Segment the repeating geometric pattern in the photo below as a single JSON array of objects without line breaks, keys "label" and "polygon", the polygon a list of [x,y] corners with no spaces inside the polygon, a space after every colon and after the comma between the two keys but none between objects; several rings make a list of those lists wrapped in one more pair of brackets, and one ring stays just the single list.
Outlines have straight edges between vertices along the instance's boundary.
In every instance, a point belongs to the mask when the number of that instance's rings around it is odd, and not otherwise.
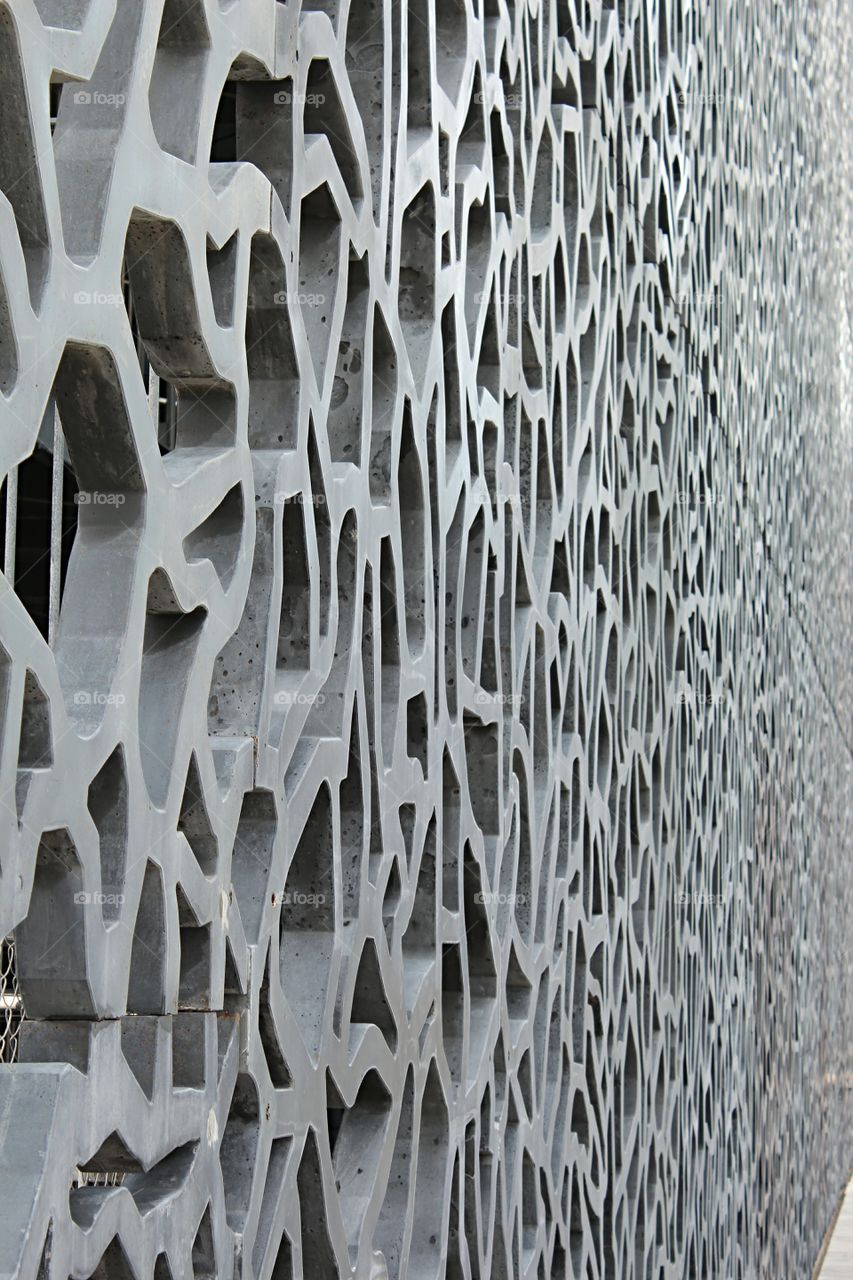
[{"label": "repeating geometric pattern", "polygon": [[6,529],[0,591],[0,937],[10,935],[25,1018],[0,1010],[6,1066],[0,1067],[0,1273],[25,1277],[425,1280],[799,1277],[808,1274],[851,1155],[852,674],[851,519],[851,12],[849,2],[733,5],[717,0],[35,0],[0,0],[0,461]]}]

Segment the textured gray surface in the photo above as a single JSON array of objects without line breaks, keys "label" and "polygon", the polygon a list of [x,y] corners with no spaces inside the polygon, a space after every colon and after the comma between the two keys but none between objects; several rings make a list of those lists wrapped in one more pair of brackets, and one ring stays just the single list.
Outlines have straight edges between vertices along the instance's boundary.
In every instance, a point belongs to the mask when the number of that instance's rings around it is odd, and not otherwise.
[{"label": "textured gray surface", "polygon": [[[0,0],[0,475],[45,449],[55,402],[79,496],[58,626],[42,637],[29,576],[0,576],[1,752],[0,937],[12,931],[24,1012],[16,1064],[0,1067],[0,1274],[50,1278],[259,1276],[263,1280],[601,1277],[796,1280],[808,1273],[851,1157],[851,657],[850,4],[537,0],[165,0]],[[174,437],[155,424],[140,344],[178,421]],[[18,560],[47,517],[19,498]]]}]

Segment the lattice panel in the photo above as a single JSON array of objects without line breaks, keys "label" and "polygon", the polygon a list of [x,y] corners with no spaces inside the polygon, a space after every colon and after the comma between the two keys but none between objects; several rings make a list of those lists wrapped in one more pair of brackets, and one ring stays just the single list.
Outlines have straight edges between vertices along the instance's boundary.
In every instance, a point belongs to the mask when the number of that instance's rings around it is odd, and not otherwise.
[{"label": "lattice panel", "polygon": [[799,1279],[808,1272],[853,1151],[851,1087],[851,359],[850,5],[681,0],[26,0],[0,0],[0,460],[3,548],[0,582],[0,939],[0,1058],[0,1131],[0,1274],[54,1280],[235,1277],[281,1280]]}]

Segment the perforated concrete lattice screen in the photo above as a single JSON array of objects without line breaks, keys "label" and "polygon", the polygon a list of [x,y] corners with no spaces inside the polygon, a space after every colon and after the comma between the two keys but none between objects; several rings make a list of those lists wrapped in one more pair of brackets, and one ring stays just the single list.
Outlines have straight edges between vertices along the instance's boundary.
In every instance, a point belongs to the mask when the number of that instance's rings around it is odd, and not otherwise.
[{"label": "perforated concrete lattice screen", "polygon": [[853,871],[851,741],[851,4],[710,0],[126,0],[0,0],[0,725],[0,1058],[0,1275],[47,1279],[544,1280],[798,1280],[808,1274],[853,1153],[851,1042]]}]

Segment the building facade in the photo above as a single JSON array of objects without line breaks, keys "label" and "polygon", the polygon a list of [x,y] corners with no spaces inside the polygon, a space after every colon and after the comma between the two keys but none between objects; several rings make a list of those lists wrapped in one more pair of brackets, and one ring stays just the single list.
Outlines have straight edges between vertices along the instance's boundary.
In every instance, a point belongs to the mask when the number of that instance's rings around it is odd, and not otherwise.
[{"label": "building facade", "polygon": [[355,1280],[798,1280],[809,1273],[853,1155],[851,491],[851,7],[849,1],[617,0],[0,0],[0,709],[0,938],[0,1274],[29,1278]]}]

